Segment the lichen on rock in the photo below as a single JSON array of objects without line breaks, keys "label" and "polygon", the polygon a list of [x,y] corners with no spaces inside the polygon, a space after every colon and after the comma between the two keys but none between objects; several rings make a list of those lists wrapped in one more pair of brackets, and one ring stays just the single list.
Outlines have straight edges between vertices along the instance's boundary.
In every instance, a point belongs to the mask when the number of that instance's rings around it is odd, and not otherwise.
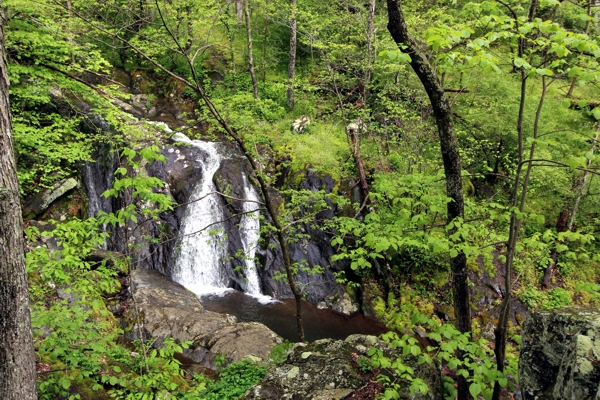
[{"label": "lichen on rock", "polygon": [[245,400],[278,400],[282,399],[307,400],[339,400],[349,398],[366,386],[375,383],[376,375],[372,373],[362,373],[354,360],[361,356],[365,356],[370,348],[376,347],[382,350],[386,356],[394,359],[401,357],[404,363],[414,368],[416,377],[423,379],[431,389],[427,395],[416,394],[411,396],[406,389],[400,393],[401,399],[441,399],[443,392],[440,369],[436,365],[430,364],[418,365],[416,358],[402,355],[401,349],[393,349],[387,344],[373,336],[363,335],[351,335],[345,340],[322,339],[310,344],[296,343],[290,351],[286,362],[270,367],[263,381],[248,390],[243,398]]},{"label": "lichen on rock", "polygon": [[521,351],[519,363],[519,375],[524,400],[532,399],[557,400],[562,399],[579,400],[600,398],[600,309],[590,307],[574,306],[547,311],[532,312],[524,324]]}]

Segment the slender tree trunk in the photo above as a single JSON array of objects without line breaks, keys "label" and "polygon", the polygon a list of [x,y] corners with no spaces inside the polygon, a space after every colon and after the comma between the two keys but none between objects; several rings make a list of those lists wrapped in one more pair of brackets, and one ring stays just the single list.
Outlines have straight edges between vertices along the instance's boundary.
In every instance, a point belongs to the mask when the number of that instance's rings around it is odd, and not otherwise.
[{"label": "slender tree trunk", "polygon": [[[567,94],[566,96],[567,98],[571,98],[573,94],[576,84],[577,80],[577,76],[573,77],[573,78]],[[587,16],[590,17],[592,16],[592,12],[593,0],[588,0],[587,5]],[[587,35],[589,31],[590,25],[590,20],[588,19],[585,26],[584,33]]]},{"label": "slender tree trunk", "polygon": [[373,57],[372,54],[374,42],[374,19],[376,3],[376,0],[370,0],[369,5],[368,19],[367,34],[367,68],[365,72],[364,83],[364,90],[363,101],[366,107],[368,101],[372,70]]},{"label": "slender tree trunk", "polygon": [[246,32],[247,36],[248,58],[248,65],[253,87],[254,98],[257,99],[259,98],[258,88],[257,81],[255,73],[253,53],[252,43],[251,22],[248,0],[244,0],[244,9]]},{"label": "slender tree trunk", "polygon": [[31,328],[27,279],[25,264],[25,246],[22,221],[19,188],[11,136],[12,126],[9,103],[8,80],[4,36],[5,15],[0,2],[0,250],[0,399],[13,400],[22,400],[37,399],[35,360]]},{"label": "slender tree trunk", "polygon": [[262,79],[263,83],[266,82],[266,75],[268,66],[267,55],[269,28],[268,3],[268,1],[266,1],[265,16],[264,28],[263,45],[263,64]]},{"label": "slender tree trunk", "polygon": [[[517,218],[517,213],[512,211],[509,229],[509,238],[507,242],[507,250],[505,266],[505,292],[495,332],[495,347],[496,363],[498,371],[504,371],[505,354],[508,332],[508,319],[510,312],[510,306],[512,298],[512,276],[513,262],[521,220]],[[520,67],[521,83],[521,88],[519,109],[517,123],[518,149],[518,162],[515,176],[514,185],[509,204],[513,209],[517,206],[518,200],[520,180],[523,166],[524,142],[523,125],[527,83],[527,72]],[[542,97],[539,102],[534,125],[534,138],[537,137],[539,119],[547,87],[544,76]],[[522,213],[527,193],[527,186],[532,165],[529,161],[524,183],[521,189],[521,200],[519,207]],[[526,42],[524,38],[518,38],[517,51],[520,58],[524,58]],[[529,7],[528,18],[530,22],[534,19],[537,7],[537,0],[532,0]],[[499,400],[502,388],[496,381],[493,391],[492,400]],[[535,141],[530,148],[530,160],[532,159],[535,148]],[[518,30],[519,24],[517,15],[511,9]]]},{"label": "slender tree trunk", "polygon": [[330,63],[326,63],[329,74],[334,86],[334,91],[336,95],[344,124],[347,138],[349,146],[349,150],[353,157],[357,169],[359,173],[359,180],[364,198],[361,206],[354,217],[357,218],[362,212],[362,211],[369,201],[369,189],[363,162],[360,155],[360,145],[358,135],[358,131],[362,129],[357,123],[356,126],[350,126],[347,119],[342,97],[337,84],[333,70]]},{"label": "slender tree trunk", "polygon": [[351,138],[352,146],[352,154],[359,173],[360,181],[363,194],[365,198],[365,202],[368,201],[369,191],[368,184],[364,167],[362,160],[360,156],[360,147],[358,137],[356,130],[345,128],[348,130],[348,134]]},{"label": "slender tree trunk", "polygon": [[[581,177],[576,179],[572,186],[571,192],[577,192],[572,208],[567,204],[557,219],[556,227],[557,233],[568,231],[571,232],[573,229],[577,214],[579,205],[581,200],[590,175],[588,170],[591,166],[592,161],[589,158],[586,163],[586,168]],[[542,285],[545,288],[549,287],[551,279],[554,274],[558,260],[559,255],[555,248],[553,248],[550,259],[552,260],[546,269],[544,276]],[[600,138],[600,123],[598,123],[596,128],[597,132],[595,137],[590,147],[590,152],[593,156],[597,142]],[[568,239],[564,241],[568,244]]]},{"label": "slender tree trunk", "polygon": [[[388,29],[393,39],[399,46],[400,50],[408,54],[411,58],[410,64],[422,83],[429,97],[437,124],[444,169],[446,177],[446,187],[447,195],[451,200],[448,204],[448,222],[464,217],[464,202],[462,186],[461,167],[457,139],[454,130],[451,109],[448,100],[433,68],[410,36],[403,14],[400,0],[387,0],[389,22]],[[459,252],[456,256],[451,259],[452,283],[456,324],[457,329],[462,332],[471,332],[471,326],[470,301],[467,272],[466,257],[463,252]],[[470,398],[468,384],[462,376],[458,381],[458,396],[459,400]]]},{"label": "slender tree trunk", "polygon": [[292,111],[294,107],[294,84],[295,68],[296,58],[297,36],[297,19],[296,21],[297,5],[296,0],[290,0],[290,44],[288,68],[288,83],[287,98],[288,106]]},{"label": "slender tree trunk", "polygon": [[[574,202],[571,215],[569,221],[567,228],[568,231],[572,231],[573,229],[577,214],[579,205],[585,188],[587,183],[587,181],[590,176],[589,170],[591,166],[592,160],[588,159],[586,162],[586,169],[583,173],[583,175],[580,180],[577,191],[577,195]],[[600,139],[600,123],[597,126],[597,132],[595,138],[592,143],[590,147],[590,152],[593,156],[595,149],[596,145]]]},{"label": "slender tree trunk", "polygon": [[[511,217],[505,267],[505,296],[502,303],[497,326],[495,330],[495,346],[494,350],[496,357],[497,370],[503,373],[505,365],[505,357],[508,334],[508,323],[512,298],[512,281],[513,267],[519,231],[523,220],[513,210]],[[536,145],[535,141],[531,144],[528,159],[523,161],[523,136],[522,121],[525,98],[526,76],[525,71],[521,70],[522,83],[521,100],[518,124],[519,146],[519,164],[515,180],[511,206],[516,206],[519,189],[521,171],[525,163],[527,167],[523,180],[518,208],[520,214],[523,213],[528,192],[528,187],[533,166],[531,161],[534,157]],[[537,139],[539,132],[539,122],[548,87],[547,78],[542,76],[542,91],[535,116],[533,131],[533,139]],[[499,400],[502,388],[498,382],[495,382],[492,400]],[[530,16],[532,21],[537,4],[534,0],[531,5]]]},{"label": "slender tree trunk", "polygon": [[243,7],[244,9],[243,2],[245,0],[235,0],[236,12],[237,20],[238,24],[241,24],[243,19]]},{"label": "slender tree trunk", "polygon": [[232,83],[232,88],[235,93],[236,89],[236,71],[235,58],[235,54],[233,46],[233,33],[231,29],[227,20],[228,18],[228,12],[226,13],[221,13],[220,19],[224,26],[226,30],[227,34],[229,49],[231,61],[230,60],[231,65]]}]

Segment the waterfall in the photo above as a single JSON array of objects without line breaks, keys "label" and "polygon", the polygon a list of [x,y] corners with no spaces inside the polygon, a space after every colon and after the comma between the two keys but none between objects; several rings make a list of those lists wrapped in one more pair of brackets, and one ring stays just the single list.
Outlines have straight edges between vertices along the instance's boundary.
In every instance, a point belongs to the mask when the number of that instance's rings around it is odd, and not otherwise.
[{"label": "waterfall", "polygon": [[253,295],[261,295],[260,282],[255,263],[256,248],[260,237],[259,231],[260,227],[258,210],[259,206],[260,198],[253,187],[248,183],[248,179],[244,174],[243,178],[244,186],[244,196],[247,201],[243,202],[243,208],[244,214],[241,219],[240,226],[240,233],[245,255],[245,268],[246,276],[248,280],[247,293]]},{"label": "waterfall", "polygon": [[[93,153],[93,159],[96,161],[85,161],[80,166],[82,182],[88,200],[87,217],[96,217],[99,212],[103,212],[110,213],[114,211],[113,199],[101,196],[107,190],[113,187],[114,172],[119,166],[119,158],[114,152],[111,144],[98,143]],[[116,236],[116,230],[102,223],[102,231],[111,233],[111,236]],[[100,247],[105,250],[109,250],[109,245],[107,239]],[[121,249],[110,248],[113,250],[121,251]]]},{"label": "waterfall", "polygon": [[[202,150],[206,157],[198,162],[202,164],[203,175],[201,180],[194,189],[189,200],[194,201],[187,205],[183,215],[180,233],[182,237],[179,242],[175,260],[173,279],[198,295],[221,293],[228,291],[229,278],[225,271],[228,246],[227,232],[225,232],[224,216],[219,198],[213,181],[214,174],[219,168],[223,159],[219,151],[219,144],[188,139],[185,135],[178,133],[173,136],[175,140],[186,143]],[[261,286],[254,259],[258,244],[260,227],[259,218],[260,198],[256,190],[248,181],[247,177],[243,175],[245,201],[242,202],[243,212],[239,226],[240,237],[244,252],[244,270],[247,281],[246,293],[261,298]]]}]

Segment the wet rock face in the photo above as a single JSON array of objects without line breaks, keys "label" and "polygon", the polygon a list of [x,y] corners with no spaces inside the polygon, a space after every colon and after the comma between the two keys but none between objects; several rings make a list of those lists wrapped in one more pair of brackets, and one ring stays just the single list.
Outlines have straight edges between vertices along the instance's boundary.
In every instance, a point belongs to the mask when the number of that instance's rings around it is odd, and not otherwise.
[{"label": "wet rock face", "polygon": [[[219,196],[227,238],[228,259],[223,262],[225,273],[229,278],[229,287],[244,291],[247,285],[244,273],[243,247],[239,227],[244,210],[243,202],[238,200],[247,197],[244,193],[244,174],[250,177],[251,171],[248,162],[233,145],[223,144],[223,160],[213,179],[217,190],[227,196]],[[307,294],[307,300],[314,304],[325,301],[331,308],[347,313],[355,312],[357,307],[347,302],[337,305],[335,299],[344,299],[345,289],[336,283],[331,268],[338,270],[344,267],[330,261],[334,252],[329,235],[305,223],[301,230],[308,236],[297,243],[290,243],[290,255],[294,262],[305,262],[308,268],[318,265],[325,268],[325,273],[318,275],[311,275],[304,271],[299,272],[297,279]],[[139,227],[131,222],[127,228],[133,242],[139,244],[130,253],[135,267],[155,269],[169,276],[173,273],[175,248],[178,244],[176,237],[180,230],[185,206],[161,214],[158,221],[146,221]],[[196,147],[168,141],[159,152],[165,157],[166,162],[153,162],[144,166],[146,173],[167,183],[161,191],[180,205],[195,200],[191,198],[193,191],[202,178],[202,162],[208,156]],[[97,162],[83,164],[81,169],[85,189],[89,199],[88,215],[95,215],[98,211],[113,212],[123,207],[126,199],[105,198],[100,194],[112,187],[114,172],[120,165],[119,159],[108,145],[99,145],[94,156]],[[264,293],[279,298],[293,298],[286,281],[273,279],[275,275],[284,271],[282,254],[274,234],[270,234],[262,244],[256,255],[260,264],[258,270]],[[329,174],[322,176],[314,172],[307,171],[301,182],[303,189],[332,191],[335,183]],[[111,235],[106,246],[108,250],[126,252],[126,233],[123,228],[109,228]],[[323,219],[332,219],[336,211],[334,205],[322,212],[316,218]],[[271,194],[275,202],[283,203],[283,198],[274,190]],[[155,243],[144,238],[149,237],[158,239]],[[258,203],[256,208],[265,208]]]},{"label": "wet rock face", "polygon": [[[335,277],[329,267],[340,268],[337,264],[332,264],[330,258],[334,253],[330,237],[325,233],[304,223],[303,230],[310,238],[289,244],[291,262],[305,262],[307,267],[312,268],[317,265],[325,268],[325,272],[316,276],[300,270],[296,278],[307,294],[307,300],[314,304],[324,301],[331,303],[331,299],[344,297],[345,289],[335,282]],[[218,191],[230,197],[221,197],[228,240],[229,254],[234,255],[243,249],[238,227],[240,223],[240,216],[244,212],[242,202],[236,199],[245,199],[243,175],[251,176],[251,169],[247,160],[233,147],[223,148],[225,154],[224,161],[216,172],[213,179]],[[286,281],[273,279],[276,274],[284,271],[283,257],[274,233],[265,239],[257,253],[260,265],[258,273],[261,279],[263,292],[277,298],[291,298],[293,295]],[[302,188],[315,191],[322,190],[329,192],[334,189],[335,183],[330,175],[321,176],[313,172],[307,172],[302,182]],[[244,289],[246,284],[243,278],[239,276],[239,272],[233,273],[229,271],[243,271],[235,266],[243,266],[244,260],[234,256],[228,261],[231,265],[228,270],[233,287]],[[332,219],[336,210],[332,204],[330,209],[323,211],[317,215],[317,219]],[[358,310],[350,306],[344,304],[332,308],[349,314]],[[279,203],[283,201],[278,192],[272,191],[270,196],[274,202]],[[257,208],[265,207],[257,203]]]},{"label": "wet rock face", "polygon": [[168,335],[179,342],[192,341],[192,345],[184,351],[184,356],[207,368],[214,368],[215,355],[222,354],[230,361],[238,361],[250,355],[266,360],[273,347],[283,342],[280,337],[261,323],[238,323],[233,316],[206,311],[194,294],[155,270],[138,269],[131,272],[132,288],[134,299],[124,316],[126,336],[130,339],[139,339],[141,335],[147,340],[155,340],[155,346],[159,346]]},{"label": "wet rock face", "polygon": [[519,379],[524,400],[542,399],[547,400],[579,400],[600,398],[600,309],[588,307],[575,306],[540,312],[532,312],[524,323],[519,364]]},{"label": "wet rock face", "polygon": [[[336,253],[331,244],[331,236],[311,224],[304,223],[299,226],[301,233],[306,236],[300,240],[289,244],[290,256],[293,262],[303,262],[308,267],[320,266],[325,268],[324,274],[312,275],[301,269],[296,277],[296,281],[306,294],[306,300],[314,304],[322,302],[329,304],[333,303],[331,299],[344,297],[345,289],[337,283],[333,272],[343,269],[343,262],[332,262],[331,257]],[[259,257],[264,269],[264,276],[265,292],[270,295],[281,298],[289,298],[294,297],[285,280],[277,280],[271,279],[277,271],[284,271],[283,257],[274,236],[264,241]],[[302,178],[301,189],[315,191],[322,190],[329,194],[335,187],[335,182],[330,175],[323,175],[311,170],[307,170]],[[336,215],[337,209],[335,205],[331,204],[329,208],[320,212],[316,217],[319,220],[331,219]],[[352,307],[335,307],[339,312],[350,313],[354,311]],[[277,192],[272,192],[273,201],[282,203],[284,201]]]},{"label": "wet rock face", "polygon": [[326,339],[317,341],[311,344],[296,343],[290,352],[285,363],[270,367],[263,381],[247,391],[243,399],[248,400],[278,400],[282,399],[307,400],[332,400],[345,399],[369,385],[374,378],[373,374],[364,374],[358,369],[355,359],[365,355],[372,346],[381,349],[385,355],[394,359],[401,356],[405,364],[414,367],[417,376],[427,383],[430,389],[428,395],[409,396],[408,389],[399,394],[401,399],[443,399],[443,390],[440,369],[433,365],[417,365],[416,359],[403,357],[400,350],[391,349],[388,345],[373,336],[359,335],[351,335],[345,341]]},{"label": "wet rock face", "polygon": [[153,162],[148,168],[148,172],[151,176],[155,176],[166,182],[171,193],[176,202],[183,203],[190,200],[190,195],[196,184],[202,179],[202,168],[201,164],[198,160],[206,156],[197,148],[192,146],[181,145],[175,142],[164,146],[161,150],[161,155],[165,156],[166,162]]}]

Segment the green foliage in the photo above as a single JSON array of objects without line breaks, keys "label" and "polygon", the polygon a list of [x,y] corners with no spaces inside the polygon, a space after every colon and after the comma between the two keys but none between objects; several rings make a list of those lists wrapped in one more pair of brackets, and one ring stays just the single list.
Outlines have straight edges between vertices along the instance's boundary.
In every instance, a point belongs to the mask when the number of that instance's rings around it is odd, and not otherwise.
[{"label": "green foliage", "polygon": [[[426,336],[439,344],[434,347],[430,345],[424,353],[416,339],[407,335],[400,337],[393,332],[382,335],[382,339],[388,343],[394,348],[402,349],[403,356],[416,358],[419,364],[438,362],[457,374],[465,377],[469,383],[469,391],[476,398],[481,395],[484,399],[491,399],[494,383],[498,381],[503,388],[509,383],[507,375],[516,376],[517,369],[516,360],[512,357],[503,374],[497,370],[493,360],[493,351],[484,339],[474,341],[470,339],[470,335],[461,333],[451,324],[441,324],[421,314],[413,314],[412,323],[426,326],[429,331]],[[371,358],[371,365],[376,368],[389,369],[399,376],[403,380],[394,382],[384,375],[380,375],[379,379],[387,387],[383,397],[390,400],[399,398],[398,392],[404,387],[408,387],[411,395],[417,392],[427,394],[429,389],[421,379],[414,377],[415,372],[413,368],[405,364],[401,358],[394,360],[385,357],[382,351],[376,348],[371,348],[368,353]],[[445,399],[455,399],[456,390],[450,377],[444,376]],[[463,354],[463,358],[458,358],[459,351]]]},{"label": "green foliage", "polygon": [[160,192],[160,188],[165,187],[165,182],[155,177],[151,177],[141,173],[142,162],[148,163],[155,160],[164,162],[165,158],[160,154],[157,146],[153,145],[145,147],[138,152],[129,148],[124,149],[122,155],[126,159],[133,176],[130,176],[128,169],[124,167],[118,168],[115,172],[115,177],[112,188],[103,193],[102,196],[107,197],[112,196],[116,197],[127,192],[132,199],[125,207],[113,214],[102,214],[98,221],[104,224],[119,225],[123,226],[129,221],[137,223],[139,217],[156,219],[162,211],[173,210],[173,202],[169,196]]},{"label": "green foliage", "polygon": [[245,392],[249,388],[262,380],[266,373],[266,368],[255,365],[251,360],[243,360],[230,364],[221,371],[220,371],[218,380],[208,385],[206,391],[202,394],[205,399],[210,400],[234,400],[240,398]]},{"label": "green foliage", "polygon": [[34,113],[23,115],[17,112],[14,118],[13,131],[15,143],[15,150],[18,161],[18,170],[19,182],[24,192],[28,193],[49,187],[56,181],[74,174],[76,162],[91,161],[91,137],[79,131],[80,118],[67,119],[57,114],[41,115]]},{"label": "green foliage", "polygon": [[85,97],[88,105],[94,108],[106,105],[106,101],[86,85],[83,80],[71,78],[86,71],[93,73],[104,73],[110,67],[93,43],[74,40],[78,35],[74,32],[76,25],[61,11],[45,0],[36,3],[20,0],[10,0],[3,5],[7,7],[6,44],[9,64],[8,71],[10,82],[10,103],[13,120],[13,133],[20,185],[23,193],[28,194],[50,186],[56,181],[74,174],[78,162],[91,160],[91,143],[99,139],[97,134],[84,134],[81,129],[81,97]]},{"label": "green foliage", "polygon": [[[27,256],[37,346],[44,361],[60,371],[41,376],[41,397],[69,397],[72,386],[92,381],[121,398],[141,398],[142,392],[121,379],[121,375],[141,385],[150,397],[170,396],[196,398],[209,381],[199,377],[197,388],[187,393],[178,366],[170,361],[178,345],[167,341],[164,353],[140,346],[149,357],[133,356],[111,342],[117,331],[101,299],[119,289],[114,276],[127,268],[90,265],[85,257],[106,239],[98,224],[133,227],[173,207],[159,180],[144,176],[144,164],[161,158],[152,136],[126,128],[128,124],[109,104],[110,99],[129,96],[103,77],[119,81],[149,96],[151,105],[193,109],[197,94],[156,67],[149,58],[191,82],[191,67],[160,23],[164,19],[192,62],[216,107],[256,152],[267,181],[273,181],[274,161],[284,161],[280,168],[290,167],[286,188],[298,189],[307,172],[332,175],[345,196],[359,175],[342,125],[361,117],[368,128],[360,134],[358,145],[370,187],[370,202],[358,218],[342,217],[332,227],[315,218],[334,203],[350,217],[357,213],[341,200],[319,192],[287,191],[279,211],[289,241],[307,241],[304,226],[322,226],[337,234],[332,242],[339,252],[331,261],[348,260],[353,273],[338,277],[348,286],[357,286],[362,278],[381,277],[373,308],[378,317],[401,332],[411,327],[415,314],[433,315],[432,291],[445,293],[449,259],[463,251],[474,274],[493,273],[503,262],[511,212],[523,221],[515,256],[518,297],[531,307],[548,308],[599,301],[597,179],[590,179],[583,193],[573,232],[557,232],[558,213],[571,210],[584,169],[595,170],[598,158],[590,149],[600,111],[594,104],[598,96],[598,29],[584,9],[571,2],[540,1],[535,19],[527,20],[527,7],[498,1],[470,2],[459,0],[432,7],[417,1],[403,1],[410,30],[427,48],[429,59],[448,92],[454,114],[468,195],[464,219],[446,222],[447,204],[436,128],[425,92],[407,64],[409,57],[398,49],[385,30],[386,9],[376,11],[374,43],[370,60],[365,50],[368,13],[362,1],[330,2],[307,0],[291,11],[288,0],[251,1],[257,71],[265,72],[258,101],[253,98],[246,62],[245,31],[237,22],[234,2],[159,1],[139,8],[119,1],[73,3],[73,10],[104,31],[100,31],[74,17],[56,2],[13,0],[5,2],[13,136],[22,193],[27,196],[77,172],[76,164],[90,159],[93,142],[111,140],[121,152],[120,140],[82,126],[88,116],[98,114],[129,139],[144,139],[121,151],[128,165],[116,172],[115,186],[104,195],[130,199],[117,213],[59,225],[53,234],[63,248],[53,253],[36,246]],[[440,334],[443,348],[434,354],[455,372],[467,372],[473,396],[487,396],[493,380],[505,383],[486,363],[486,354],[476,352],[473,341],[446,328],[432,327],[431,334]],[[524,145],[535,150],[536,161],[530,178],[528,199],[523,210],[507,207],[518,162],[516,129],[522,71],[527,78],[523,125]],[[295,110],[286,110],[288,45],[290,12],[298,17],[299,35]],[[540,290],[541,276],[556,258],[557,288]],[[542,78],[549,84],[539,122],[539,136],[532,137]],[[308,134],[291,134],[290,121],[304,115],[312,118]],[[202,121],[202,134],[219,130],[204,108],[194,110]],[[405,365],[394,365],[414,392],[424,390]],[[110,35],[115,32],[146,53],[144,58]],[[318,274],[324,269],[300,262],[295,270]],[[417,351],[412,341],[400,337],[397,342],[411,354]],[[469,360],[454,362],[451,354],[463,347]],[[233,396],[223,383],[213,396]],[[371,74],[368,100],[364,88],[367,69]],[[272,355],[275,362],[284,358],[285,346]],[[125,80],[115,66],[132,73]],[[239,374],[255,374],[247,364]],[[390,387],[385,395],[393,399],[395,389]],[[241,390],[242,384],[224,373]]]},{"label": "green foliage", "polygon": [[285,341],[281,344],[274,346],[269,355],[269,359],[275,364],[280,364],[286,361],[289,350],[293,347],[293,343],[287,342],[289,341]]},{"label": "green foliage", "polygon": [[[177,344],[174,339],[168,337],[162,343],[160,349],[153,349],[150,343],[136,343],[138,351],[129,366],[132,370],[128,372],[116,365],[110,368],[111,373],[102,375],[98,383],[114,387],[108,392],[113,398],[132,400],[136,399],[145,400],[151,400],[164,398],[170,396],[187,400],[199,400],[205,398],[200,395],[207,388],[204,381],[190,387],[183,378],[184,372],[181,368],[181,362],[174,358],[175,353],[182,353],[184,348],[189,346],[189,342]],[[137,363],[139,367],[139,373],[133,368]],[[144,358],[140,353],[147,354]],[[147,347],[141,350],[143,346]]]},{"label": "green foliage", "polygon": [[[475,203],[468,203],[467,217],[473,220],[469,222],[458,219],[447,225],[444,222],[448,199],[445,195],[440,174],[429,176],[418,174],[405,175],[389,173],[378,175],[372,186],[370,196],[373,202],[372,212],[365,217],[364,222],[351,218],[338,217],[338,236],[332,240],[332,245],[339,245],[341,250],[333,259],[350,259],[353,271],[362,272],[373,267],[375,263],[380,264],[391,260],[394,266],[394,272],[405,273],[414,268],[424,272],[434,266],[437,267],[462,250],[470,259],[480,256],[489,257],[489,250],[482,246],[487,242],[498,238],[498,233],[490,229],[494,221],[501,220],[506,217],[500,205],[484,208]],[[448,237],[447,232],[454,229],[455,233]]]},{"label": "green foliage", "polygon": [[372,367],[371,362],[368,358],[364,356],[360,356],[356,361],[357,365],[359,369],[362,373],[367,373],[372,371]]}]

